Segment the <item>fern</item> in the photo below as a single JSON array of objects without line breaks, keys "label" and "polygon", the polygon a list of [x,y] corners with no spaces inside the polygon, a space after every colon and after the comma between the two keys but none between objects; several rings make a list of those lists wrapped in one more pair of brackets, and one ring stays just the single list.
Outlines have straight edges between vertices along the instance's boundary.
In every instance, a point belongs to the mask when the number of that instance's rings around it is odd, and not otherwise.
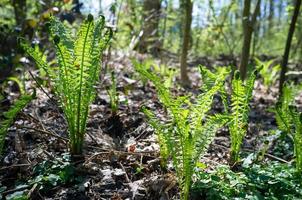
[{"label": "fern", "polygon": [[160,147],[161,166],[164,167],[166,166],[169,155],[169,153],[167,145],[167,137],[165,137],[169,134],[168,131],[172,131],[169,129],[171,125],[170,123],[162,124],[156,117],[153,112],[152,112],[144,107],[142,109],[143,113],[147,116],[149,124],[155,129],[155,132],[158,138],[158,140]]},{"label": "fern", "polygon": [[[165,87],[170,88],[172,87],[174,78],[178,72],[178,70],[174,68],[171,68],[166,65],[163,64],[159,65],[152,59],[149,58],[142,61],[143,62],[139,62],[135,59],[132,59],[132,63],[135,68],[139,68],[138,67],[145,69],[146,71],[150,71],[150,70],[154,71],[154,73],[158,74],[164,81],[164,83],[163,83]],[[144,88],[147,82],[149,80],[141,76],[140,78],[144,86]]]},{"label": "fern", "polygon": [[234,77],[232,81],[232,88],[233,92],[231,98],[231,114],[232,122],[229,127],[231,139],[231,152],[230,150],[231,158],[231,163],[236,163],[239,159],[239,155],[240,149],[243,139],[246,134],[248,126],[248,117],[250,109],[249,104],[252,97],[253,90],[254,84],[258,71],[256,69],[250,76],[248,80],[244,83],[240,78],[239,70],[235,72]]},{"label": "fern", "polygon": [[[207,90],[213,86],[214,85],[217,78],[217,73],[223,75],[223,79],[225,80],[230,73],[231,72],[230,67],[217,67],[216,70],[217,68],[216,74],[212,72],[204,67],[200,65],[199,67],[202,78],[203,84],[202,89]],[[226,114],[230,113],[229,112],[227,96],[227,93],[225,87],[221,87],[219,93],[220,97],[221,97],[224,108],[225,115]]]},{"label": "fern", "polygon": [[[211,108],[214,95],[224,86],[224,81],[226,74],[222,72],[216,75],[212,85],[207,88],[202,94],[198,96],[196,102],[191,103],[188,96],[173,97],[170,93],[169,89],[162,84],[159,77],[143,68],[141,65],[136,65],[136,69],[144,79],[150,80],[154,85],[157,91],[158,96],[161,102],[168,112],[168,118],[172,121],[165,124],[160,123],[160,122],[151,111],[144,109],[144,112],[147,116],[151,125],[157,133],[161,149],[160,153],[166,160],[170,155],[178,180],[181,193],[181,199],[187,200],[189,197],[189,192],[192,181],[192,176],[194,172],[194,168],[197,164],[200,157],[205,153],[215,136],[216,131],[228,121],[228,118],[223,115],[208,116],[208,112]],[[206,123],[202,124],[205,119]]]},{"label": "fern", "polygon": [[117,87],[116,78],[113,70],[111,73],[111,86],[107,91],[108,94],[110,99],[110,104],[113,116],[114,115],[116,115],[118,108],[119,99],[117,91]]},{"label": "fern", "polygon": [[46,71],[54,86],[56,96],[57,96],[64,113],[68,125],[70,142],[70,149],[73,154],[81,154],[82,150],[87,119],[89,111],[89,106],[94,98],[94,86],[98,80],[100,69],[100,64],[102,53],[112,36],[112,29],[104,30],[104,17],[101,17],[94,22],[92,15],[88,15],[88,17],[81,25],[75,39],[71,34],[71,31],[62,23],[54,17],[50,17],[49,26],[50,34],[53,40],[56,51],[57,65],[56,67],[50,67],[45,61],[39,53],[32,48],[22,38],[20,41],[21,47],[25,50],[28,55],[32,57],[38,66]]},{"label": "fern", "polygon": [[274,110],[277,123],[279,129],[286,133],[290,135],[293,141],[294,145],[294,152],[297,172],[300,174],[302,173],[302,115],[301,111],[300,114],[294,105],[293,107],[294,101],[295,93],[294,89],[287,85],[286,84],[283,88],[283,94],[281,98],[281,101],[277,103],[275,110]]},{"label": "fern", "polygon": [[0,154],[2,154],[3,146],[4,146],[4,142],[7,132],[8,128],[14,123],[15,119],[19,112],[21,112],[24,107],[34,98],[35,98],[35,92],[31,95],[25,94],[20,97],[10,108],[8,111],[3,114],[4,120],[1,122],[0,123],[1,126],[0,131]]},{"label": "fern", "polygon": [[260,59],[255,58],[257,68],[259,69],[259,73],[263,79],[263,82],[266,87],[268,87],[274,83],[275,83],[278,77],[278,74],[281,69],[280,65],[271,66],[273,65],[274,60],[264,61],[258,60]]}]

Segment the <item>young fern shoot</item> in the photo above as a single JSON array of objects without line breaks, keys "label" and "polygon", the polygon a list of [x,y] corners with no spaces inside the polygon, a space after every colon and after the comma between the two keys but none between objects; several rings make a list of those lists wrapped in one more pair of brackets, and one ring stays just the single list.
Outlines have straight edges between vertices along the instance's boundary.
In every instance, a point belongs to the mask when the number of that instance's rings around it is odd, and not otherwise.
[{"label": "young fern shoot", "polygon": [[255,70],[251,74],[249,78],[245,83],[241,80],[239,71],[235,71],[234,77],[232,81],[232,90],[233,92],[231,98],[231,115],[232,121],[229,126],[231,140],[230,162],[233,164],[239,161],[239,154],[242,142],[246,134],[248,126],[248,117],[250,109],[249,103],[252,98],[253,89],[255,80],[259,71]]},{"label": "young fern shoot", "polygon": [[166,161],[168,157],[172,157],[172,162],[176,172],[180,190],[181,199],[187,200],[189,197],[189,193],[192,182],[192,175],[200,157],[205,153],[215,136],[215,134],[219,128],[223,126],[229,119],[223,115],[218,114],[210,116],[207,114],[211,107],[214,95],[223,87],[226,74],[223,73],[217,74],[216,79],[211,87],[210,87],[197,97],[196,102],[191,103],[188,96],[174,97],[170,94],[170,91],[160,82],[162,82],[160,78],[154,74],[137,65],[136,70],[146,79],[150,80],[154,85],[157,91],[158,96],[163,106],[167,109],[170,122],[163,124],[157,119],[155,114],[148,110],[144,109],[144,112],[149,119],[151,126],[153,126],[157,134],[161,149],[160,154]]},{"label": "young fern shoot", "polygon": [[4,119],[0,122],[0,154],[1,156],[2,152],[4,144],[5,137],[7,133],[8,128],[14,123],[16,117],[22,110],[31,100],[35,98],[35,90],[34,93],[31,95],[25,94],[20,97],[10,108],[7,112],[3,113],[3,115]]},{"label": "young fern shoot", "polygon": [[100,69],[100,64],[102,53],[112,36],[112,30],[104,28],[104,17],[101,17],[94,21],[93,16],[89,14],[87,18],[80,27],[75,39],[72,37],[71,32],[64,24],[54,17],[50,17],[49,26],[50,34],[54,42],[57,60],[57,67],[50,67],[41,57],[27,42],[22,39],[20,41],[21,47],[25,50],[27,54],[33,58],[37,65],[45,70],[53,83],[56,95],[63,110],[67,122],[70,141],[70,149],[72,154],[81,154],[82,152],[87,119],[89,111],[89,106],[94,98],[94,86],[98,80]]},{"label": "young fern shoot", "polygon": [[294,96],[295,96],[293,91],[289,86],[285,85],[283,88],[283,94],[280,102],[278,102],[274,111],[275,113],[277,124],[280,130],[283,131],[288,134],[292,138],[294,145],[294,152],[297,172],[300,174],[302,173],[302,112],[298,112],[297,107],[293,106],[294,100]]},{"label": "young fern shoot", "polygon": [[115,74],[113,70],[111,73],[111,85],[109,89],[107,91],[108,94],[110,99],[110,105],[112,113],[112,115],[116,115],[118,110],[119,102],[119,97],[117,91],[117,84]]}]

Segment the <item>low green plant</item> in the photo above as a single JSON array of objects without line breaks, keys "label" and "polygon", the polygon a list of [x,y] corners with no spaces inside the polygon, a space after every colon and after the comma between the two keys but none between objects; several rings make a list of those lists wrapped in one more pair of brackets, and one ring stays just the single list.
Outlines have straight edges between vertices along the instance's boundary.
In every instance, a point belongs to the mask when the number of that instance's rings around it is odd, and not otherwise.
[{"label": "low green plant", "polygon": [[[150,71],[150,70],[159,75],[164,81],[163,83],[165,87],[170,88],[172,87],[174,77],[178,74],[178,70],[176,69],[163,64],[159,65],[153,59],[149,58],[147,59],[146,59],[141,62],[137,61],[136,59],[132,59],[132,63],[136,68],[138,67],[143,68],[148,71]],[[140,77],[143,84],[145,86],[148,80],[149,79],[143,78],[145,77]]]},{"label": "low green plant", "polygon": [[280,130],[286,133],[290,136],[293,141],[294,147],[294,152],[297,172],[301,175],[302,169],[302,113],[298,111],[294,104],[295,93],[291,87],[287,85],[286,84],[283,88],[283,94],[280,100],[276,105],[276,107],[274,111],[275,113],[277,123]]},{"label": "low green plant", "polygon": [[263,82],[266,87],[268,87],[275,83],[278,77],[279,72],[281,69],[280,65],[271,65],[273,64],[275,60],[264,61],[258,60],[260,59],[255,58],[256,65],[259,70],[259,73],[263,79]]},{"label": "low green plant", "polygon": [[[29,192],[28,188],[33,188],[35,185],[36,191],[37,189],[40,193],[44,193],[50,196],[49,191],[55,187],[62,186],[71,183],[78,183],[82,181],[82,177],[75,175],[75,169],[71,161],[71,156],[67,153],[63,153],[60,157],[56,157],[52,160],[46,160],[39,163],[34,166],[33,171],[31,176],[28,181],[22,182],[18,181],[18,186],[17,184],[15,188],[19,191],[6,196],[6,199],[29,199]],[[0,188],[0,194],[1,192],[1,186]]]},{"label": "low green plant", "polygon": [[16,101],[10,108],[7,112],[3,113],[3,118],[4,118],[0,123],[0,155],[2,154],[3,146],[4,148],[4,143],[8,128],[13,124],[17,116],[28,103],[34,98],[35,98],[35,92],[31,95],[25,94],[23,95],[18,99]]},{"label": "low green plant", "polygon": [[27,182],[31,185],[36,184],[37,184],[39,190],[43,190],[46,191],[52,187],[54,187],[61,184],[61,185],[69,183],[75,181],[77,177],[75,175],[75,169],[71,162],[71,157],[69,154],[65,153],[60,157],[58,157],[52,160],[47,160],[40,163],[35,166],[33,172],[33,178]]},{"label": "low green plant", "polygon": [[112,113],[112,115],[116,115],[116,114],[118,110],[119,101],[119,97],[117,91],[117,84],[115,74],[113,70],[111,73],[111,85],[109,89],[107,91],[108,94],[110,99],[110,105]]},{"label": "low green plant", "polygon": [[223,126],[229,119],[222,114],[208,115],[208,112],[211,108],[212,102],[215,94],[224,86],[224,82],[226,75],[224,71],[219,74],[216,74],[216,79],[211,88],[210,87],[197,97],[196,101],[191,102],[189,96],[182,96],[176,97],[172,96],[168,88],[163,85],[160,78],[156,75],[140,66],[136,66],[136,70],[146,79],[151,81],[154,85],[161,103],[167,111],[168,117],[168,121],[163,122],[155,116],[157,115],[146,109],[144,111],[148,118],[150,123],[154,128],[157,134],[160,145],[160,154],[166,159],[171,156],[173,165],[175,169],[179,185],[181,199],[187,200],[189,197],[189,193],[192,182],[192,176],[194,172],[194,168],[198,165],[200,157],[205,153],[219,128]]},{"label": "low green plant", "polygon": [[253,199],[265,199],[269,200],[288,199],[301,199],[302,197],[301,181],[300,176],[295,173],[295,168],[290,165],[276,162],[270,162],[262,165],[256,164],[248,166],[242,168],[242,172],[233,172],[229,166],[222,165],[207,173],[201,171],[196,173],[197,179],[193,186],[193,199],[205,199],[214,200],[218,199],[225,200],[234,199],[238,200]]},{"label": "low green plant", "polygon": [[231,109],[230,115],[232,119],[229,125],[229,129],[231,138],[231,142],[230,159],[231,163],[235,163],[239,161],[239,154],[242,142],[246,134],[248,126],[248,117],[250,109],[249,103],[252,98],[253,89],[255,80],[259,71],[254,70],[246,81],[241,80],[239,71],[235,72],[232,82],[232,86],[231,103],[230,105]]},{"label": "low green plant", "polygon": [[24,82],[17,77],[13,76],[11,76],[7,78],[6,81],[11,81],[16,83],[19,89],[21,95],[24,95],[25,93],[25,86]]},{"label": "low green plant", "polygon": [[72,154],[81,154],[82,152],[87,119],[89,111],[89,106],[94,98],[94,86],[98,80],[100,69],[100,62],[102,57],[102,53],[112,36],[112,30],[104,28],[104,17],[100,17],[95,22],[92,15],[88,15],[87,19],[81,25],[77,34],[76,38],[72,37],[71,32],[64,24],[54,17],[51,17],[48,25],[53,42],[56,50],[57,66],[51,67],[46,63],[42,56],[23,39],[20,39],[21,47],[25,50],[27,54],[33,58],[37,65],[45,70],[53,83],[56,95],[63,110],[68,126],[68,130],[70,142],[70,150]]}]

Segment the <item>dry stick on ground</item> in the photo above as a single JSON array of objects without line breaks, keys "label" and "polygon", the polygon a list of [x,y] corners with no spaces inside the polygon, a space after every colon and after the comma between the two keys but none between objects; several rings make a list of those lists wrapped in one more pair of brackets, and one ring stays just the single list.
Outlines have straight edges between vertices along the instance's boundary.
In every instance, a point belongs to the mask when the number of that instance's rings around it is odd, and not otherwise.
[{"label": "dry stick on ground", "polygon": [[30,185],[27,185],[22,187],[16,188],[2,192],[2,196],[5,196],[11,193],[12,193],[22,190],[29,189],[30,187]]},{"label": "dry stick on ground", "polygon": [[[158,153],[157,151],[153,151],[139,152],[131,152],[121,151],[106,149],[103,148],[90,145],[86,146],[92,148],[94,148],[99,150],[103,150],[106,152],[100,152],[92,156],[97,156],[105,153],[109,153],[111,152],[123,154],[136,155],[149,154],[153,154]],[[43,130],[31,127],[23,126],[17,126],[18,128],[22,128],[32,130],[49,135],[61,140],[65,143],[68,143],[69,141],[69,139],[58,135],[55,133],[45,130]],[[151,156],[149,157],[153,157],[155,156]]]},{"label": "dry stick on ground", "polygon": [[[135,155],[139,155],[141,156],[145,154],[151,154],[158,153],[157,151],[139,152],[126,152],[113,150],[107,149],[102,148],[90,145],[88,145],[88,147],[96,149],[103,151],[95,154],[89,158],[84,162],[86,163],[99,155],[104,154],[115,153],[120,154]],[[41,121],[32,116],[29,117],[40,124],[39,125],[45,130],[38,129],[33,127],[21,126],[19,125],[16,127],[20,128],[32,130],[45,134],[52,136],[64,142],[65,144],[69,142],[69,139],[61,136],[57,134],[52,132],[45,129]],[[150,157],[154,157],[156,156],[152,156]]]},{"label": "dry stick on ground", "polygon": [[31,166],[31,164],[29,163],[27,164],[17,164],[4,167],[0,168],[0,171],[7,170],[12,169],[10,168],[24,167]]},{"label": "dry stick on ground", "polygon": [[[55,98],[50,97],[50,96],[43,88],[40,83],[39,83],[35,77],[31,72],[32,71],[28,71],[31,76],[41,90],[49,99],[54,106],[57,111],[59,111],[57,103],[56,102],[54,99]],[[61,113],[59,112],[58,113],[61,115]]]},{"label": "dry stick on ground", "polygon": [[[267,157],[272,158],[270,159],[274,159],[281,162],[286,163],[291,163],[287,161],[281,158],[280,158],[268,153],[263,154]],[[229,148],[222,145],[216,144],[212,144],[215,146],[220,147],[224,149],[227,149],[228,151]],[[244,148],[241,150],[249,152],[254,153],[255,151],[251,149]]]},{"label": "dry stick on ground", "polygon": [[56,134],[57,133],[55,133],[45,130],[38,129],[33,127],[23,126],[17,125],[17,128],[32,130],[42,133],[49,135],[61,140],[65,143],[69,142],[69,139]]},{"label": "dry stick on ground", "polygon": [[127,183],[130,183],[131,181],[129,178],[128,174],[127,173],[127,172],[121,162],[118,163],[119,165],[125,173],[125,178]]},{"label": "dry stick on ground", "polygon": [[[159,153],[156,151],[138,152],[129,152],[113,150],[108,149],[104,149],[99,147],[88,145],[88,147],[89,147],[97,149],[106,151],[104,152],[100,152],[93,155],[85,161],[85,163],[89,161],[102,154],[107,154],[112,152],[116,153],[134,155],[139,155],[150,154]],[[49,135],[61,140],[65,143],[69,143],[69,139],[58,135],[52,132],[46,130],[42,130],[31,127],[23,126],[17,126],[18,128],[22,128],[32,130]],[[277,157],[273,155],[266,153],[264,155],[272,159],[286,163],[290,163],[289,162],[283,159]],[[213,144],[216,146],[221,147],[225,149],[229,149],[228,148],[222,145],[217,144]],[[254,150],[248,149],[242,149],[249,152],[254,152]],[[151,157],[156,157],[154,156],[148,155]]]},{"label": "dry stick on ground", "polygon": [[53,102],[55,106],[56,104],[56,103],[52,97],[50,97],[50,95],[45,91],[41,85],[37,80],[30,70],[28,71],[30,75],[36,83],[41,90],[52,102],[52,104]]},{"label": "dry stick on ground", "polygon": [[[281,162],[289,164],[290,162],[287,161],[281,158],[280,158],[268,153],[264,153],[265,156],[270,158],[273,159],[274,159]],[[255,151],[251,149],[247,149],[245,148],[242,150],[253,153],[254,151],[255,153]]]}]

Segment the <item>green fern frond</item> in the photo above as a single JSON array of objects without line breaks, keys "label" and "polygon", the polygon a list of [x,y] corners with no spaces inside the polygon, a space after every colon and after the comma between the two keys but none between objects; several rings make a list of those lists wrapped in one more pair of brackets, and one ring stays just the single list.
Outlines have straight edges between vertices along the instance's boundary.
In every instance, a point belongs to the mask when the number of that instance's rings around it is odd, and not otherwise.
[{"label": "green fern frond", "polygon": [[235,71],[234,77],[232,81],[232,88],[233,92],[231,98],[232,104],[231,102],[232,123],[230,124],[231,146],[231,162],[234,163],[239,160],[239,153],[240,149],[243,139],[246,134],[248,125],[248,117],[250,109],[249,104],[250,100],[252,99],[252,95],[255,81],[257,76],[258,71],[256,69],[250,76],[246,83],[241,80],[239,71]]},{"label": "green fern frond", "polygon": [[28,95],[28,94],[23,95],[18,99],[16,101],[10,108],[8,111],[3,114],[4,120],[1,122],[0,123],[1,126],[0,131],[0,155],[2,154],[3,146],[4,146],[4,142],[8,128],[13,124],[17,116],[28,103],[34,98],[35,98],[35,91],[32,95]]},{"label": "green fern frond", "polygon": [[289,133],[291,132],[292,121],[292,117],[291,117],[289,108],[294,102],[294,97],[295,95],[293,90],[290,86],[286,85],[283,88],[283,93],[281,98],[279,102],[277,102],[275,110],[274,109],[277,124],[280,130]]},{"label": "green fern frond", "polygon": [[[194,169],[201,155],[205,153],[209,145],[213,139],[217,130],[225,124],[227,120],[219,115],[208,117],[207,118],[208,112],[211,108],[214,95],[218,93],[224,86],[224,82],[226,77],[224,70],[214,76],[213,75],[213,80],[209,81],[208,87],[205,87],[204,93],[198,96],[196,102],[192,103],[190,100],[189,96],[185,96],[175,97],[171,95],[169,89],[165,87],[160,78],[152,72],[148,71],[140,65],[134,65],[137,71],[143,78],[152,82],[156,89],[158,97],[163,105],[168,110],[168,117],[171,122],[164,125],[161,124],[154,114],[146,110],[144,111],[149,120],[149,122],[155,130],[158,136],[161,149],[164,153],[164,156],[167,157],[166,152],[169,152],[169,156],[171,156],[173,165],[175,169],[181,192],[181,199],[188,200],[189,191],[192,181],[192,176],[194,172]],[[205,120],[207,120],[206,124],[201,123]],[[208,74],[212,72],[204,72]]]},{"label": "green fern frond", "polygon": [[94,87],[99,76],[100,70],[100,62],[102,58],[102,53],[112,36],[112,30],[104,28],[105,18],[101,17],[94,22],[92,15],[88,15],[88,17],[81,25],[75,39],[73,37],[70,30],[61,22],[57,18],[53,17],[50,18],[49,25],[50,34],[54,42],[58,67],[49,67],[33,49],[23,40],[21,46],[27,53],[30,56],[35,60],[37,64],[41,66],[47,71],[50,78],[54,84],[55,94],[58,96],[60,104],[64,112],[68,126],[71,150],[73,154],[81,154],[86,128],[86,124],[89,111],[89,104],[93,101],[95,91]]},{"label": "green fern frond", "polygon": [[293,140],[294,146],[294,152],[297,172],[300,174],[302,173],[302,113],[298,112],[297,107],[293,106],[295,97],[295,87],[291,87],[287,85],[286,84],[283,88],[283,94],[280,101],[276,104],[276,106],[275,110],[274,110],[277,123],[279,129],[290,135]]},{"label": "green fern frond", "polygon": [[212,142],[215,137],[216,132],[227,123],[231,120],[229,116],[221,114],[217,114],[209,117],[208,118],[206,122],[196,134],[194,139],[196,142],[196,148],[195,148],[197,152],[195,154],[197,157],[194,159],[196,160],[200,158],[205,153],[209,146]]},{"label": "green fern frond", "polygon": [[166,141],[167,136],[165,135],[167,132],[169,128],[169,124],[164,125],[156,118],[154,113],[144,107],[141,109],[148,119],[149,124],[153,127],[158,138],[158,140],[160,147],[160,155],[162,160],[161,161],[162,166],[165,166],[168,158],[169,156],[167,144],[167,139]]},{"label": "green fern frond", "polygon": [[114,115],[117,113],[118,107],[119,99],[117,91],[117,86],[116,79],[114,71],[112,71],[111,74],[111,86],[107,91],[108,94],[110,99],[110,105],[113,116]]},{"label": "green fern frond", "polygon": [[262,61],[257,58],[255,58],[256,65],[262,78],[263,78],[263,82],[266,87],[268,87],[274,83],[277,79],[278,78],[278,74],[281,69],[280,65],[278,65],[272,66],[272,65],[275,60],[263,61]]}]

